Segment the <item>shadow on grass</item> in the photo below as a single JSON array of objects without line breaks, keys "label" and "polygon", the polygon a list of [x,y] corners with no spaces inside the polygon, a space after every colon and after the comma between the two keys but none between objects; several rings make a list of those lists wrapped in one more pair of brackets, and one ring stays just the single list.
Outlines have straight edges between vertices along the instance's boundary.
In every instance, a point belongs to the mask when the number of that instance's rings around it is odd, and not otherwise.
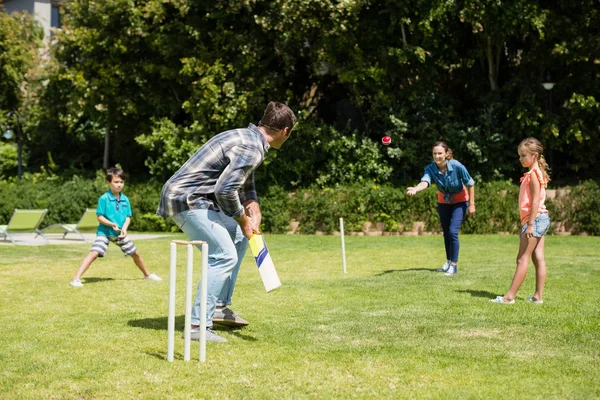
[{"label": "shadow on grass", "polygon": [[222,331],[227,332],[236,337],[242,340],[254,342],[259,341],[255,337],[243,334],[242,331],[243,333],[242,327],[230,327],[226,328],[215,324],[213,327],[213,330],[218,333]]},{"label": "shadow on grass", "polygon": [[375,274],[375,276],[380,276],[385,275],[391,273],[401,272],[418,271],[423,271],[436,272],[436,269],[422,268],[409,268],[407,269],[393,269],[384,271],[378,274]]},{"label": "shadow on grass", "polygon": [[461,293],[467,293],[474,297],[491,298],[495,298],[498,294],[487,291],[477,290],[456,290],[456,292]]},{"label": "shadow on grass", "polygon": [[97,278],[91,277],[89,278],[83,278],[85,284],[102,282],[107,281],[113,281],[116,279],[112,278]]},{"label": "shadow on grass", "polygon": [[[190,362],[194,362],[199,363],[199,355],[197,350],[198,342],[192,342],[192,347],[190,353],[191,358]],[[167,352],[158,352],[154,351],[152,352],[146,352],[147,355],[161,360],[167,361]],[[183,352],[174,351],[174,361],[184,361]],[[207,358],[208,360],[208,355]]]},{"label": "shadow on grass", "polygon": [[[158,359],[165,360],[166,362],[167,358],[166,351],[164,352],[146,352],[147,355]],[[177,352],[175,352],[174,355],[174,359],[177,360],[183,360],[183,355]]]},{"label": "shadow on grass", "polygon": [[[147,318],[128,321],[128,326],[145,329],[162,330],[167,330],[168,322],[166,317],[160,317],[158,318]],[[216,332],[222,331],[227,332],[243,340],[250,341],[258,341],[254,337],[243,334],[241,331],[243,327],[226,327],[215,324],[212,329]],[[175,317],[175,328],[176,332],[183,332],[185,321],[185,315],[180,315]]]},{"label": "shadow on grass", "polygon": [[[128,326],[147,329],[160,330],[167,330],[168,324],[168,319],[165,315],[165,317],[153,318],[148,318],[133,320],[128,321]],[[175,317],[175,329],[183,332],[185,318],[183,314]]]}]

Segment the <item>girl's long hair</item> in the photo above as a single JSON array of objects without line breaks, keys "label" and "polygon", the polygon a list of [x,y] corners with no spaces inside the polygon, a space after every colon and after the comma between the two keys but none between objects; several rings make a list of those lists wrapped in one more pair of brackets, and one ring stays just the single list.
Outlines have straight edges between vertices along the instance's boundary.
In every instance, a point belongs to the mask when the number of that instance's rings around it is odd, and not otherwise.
[{"label": "girl's long hair", "polygon": [[540,141],[538,139],[530,137],[525,139],[519,144],[518,148],[523,148],[531,154],[538,154],[538,166],[540,167],[544,180],[546,183],[550,182],[549,172],[550,170],[549,166],[543,154],[544,148]]}]

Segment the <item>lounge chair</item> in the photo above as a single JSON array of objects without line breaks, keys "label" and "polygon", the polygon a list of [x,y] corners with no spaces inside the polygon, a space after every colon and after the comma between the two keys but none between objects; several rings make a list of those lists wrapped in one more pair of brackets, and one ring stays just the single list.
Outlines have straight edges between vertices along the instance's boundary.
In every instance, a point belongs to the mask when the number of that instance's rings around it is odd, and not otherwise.
[{"label": "lounge chair", "polygon": [[98,222],[96,214],[96,209],[92,208],[87,208],[77,224],[52,224],[41,231],[45,234],[57,234],[55,233],[63,234],[62,240],[70,233],[75,234],[80,236],[82,240],[86,240],[82,232],[95,232],[98,226]]},{"label": "lounge chair", "polygon": [[35,234],[34,238],[40,235],[46,244],[48,240],[38,228],[47,212],[47,209],[35,209],[31,210],[21,209],[15,209],[8,225],[0,225],[0,236],[5,240],[10,240],[14,244],[18,244],[17,241],[25,244],[34,243],[29,240],[19,240],[19,237],[28,236]]}]

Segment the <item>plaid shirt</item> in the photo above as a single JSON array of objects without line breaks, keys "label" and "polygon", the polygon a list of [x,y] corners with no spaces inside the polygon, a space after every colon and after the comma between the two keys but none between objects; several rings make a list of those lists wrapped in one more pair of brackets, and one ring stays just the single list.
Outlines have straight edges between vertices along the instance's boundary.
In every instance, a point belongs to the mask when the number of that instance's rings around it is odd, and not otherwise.
[{"label": "plaid shirt", "polygon": [[238,217],[244,214],[242,203],[248,200],[258,200],[255,189],[254,180],[254,171],[263,161],[266,153],[270,147],[260,130],[255,125],[251,124],[247,128],[235,129],[223,132],[215,136],[208,141],[167,181],[163,187],[159,206],[156,214],[166,218],[191,209],[207,209],[222,210],[227,216]]}]

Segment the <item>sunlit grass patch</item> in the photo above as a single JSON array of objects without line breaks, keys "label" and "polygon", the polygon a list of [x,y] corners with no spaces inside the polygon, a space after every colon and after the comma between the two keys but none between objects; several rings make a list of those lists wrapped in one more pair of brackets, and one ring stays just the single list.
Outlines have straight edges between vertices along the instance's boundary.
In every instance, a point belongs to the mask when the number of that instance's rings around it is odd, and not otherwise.
[{"label": "sunlit grass patch", "polygon": [[548,282],[543,306],[523,302],[534,288],[533,266],[513,306],[494,305],[487,301],[509,288],[518,244],[513,236],[463,236],[459,274],[451,278],[435,272],[443,262],[442,237],[346,237],[347,273],[342,272],[340,237],[271,235],[266,238],[283,286],[267,295],[250,254],[243,262],[232,307],[251,323],[243,329],[216,328],[229,343],[208,345],[207,363],[198,364],[198,343],[192,344],[192,363],[182,362],[183,344],[179,337],[183,326],[184,254],[180,261],[176,351],[174,364],[166,362],[168,238],[136,242],[150,269],[166,279],[162,282],[145,282],[136,267],[115,248],[110,248],[106,258],[94,263],[83,279],[85,287],[78,289],[67,286],[76,268],[89,249],[89,245],[0,248],[0,376],[1,398],[100,398],[242,398],[246,399],[353,398],[596,398],[600,396],[599,347],[600,299],[600,239],[592,237],[547,237]]}]

